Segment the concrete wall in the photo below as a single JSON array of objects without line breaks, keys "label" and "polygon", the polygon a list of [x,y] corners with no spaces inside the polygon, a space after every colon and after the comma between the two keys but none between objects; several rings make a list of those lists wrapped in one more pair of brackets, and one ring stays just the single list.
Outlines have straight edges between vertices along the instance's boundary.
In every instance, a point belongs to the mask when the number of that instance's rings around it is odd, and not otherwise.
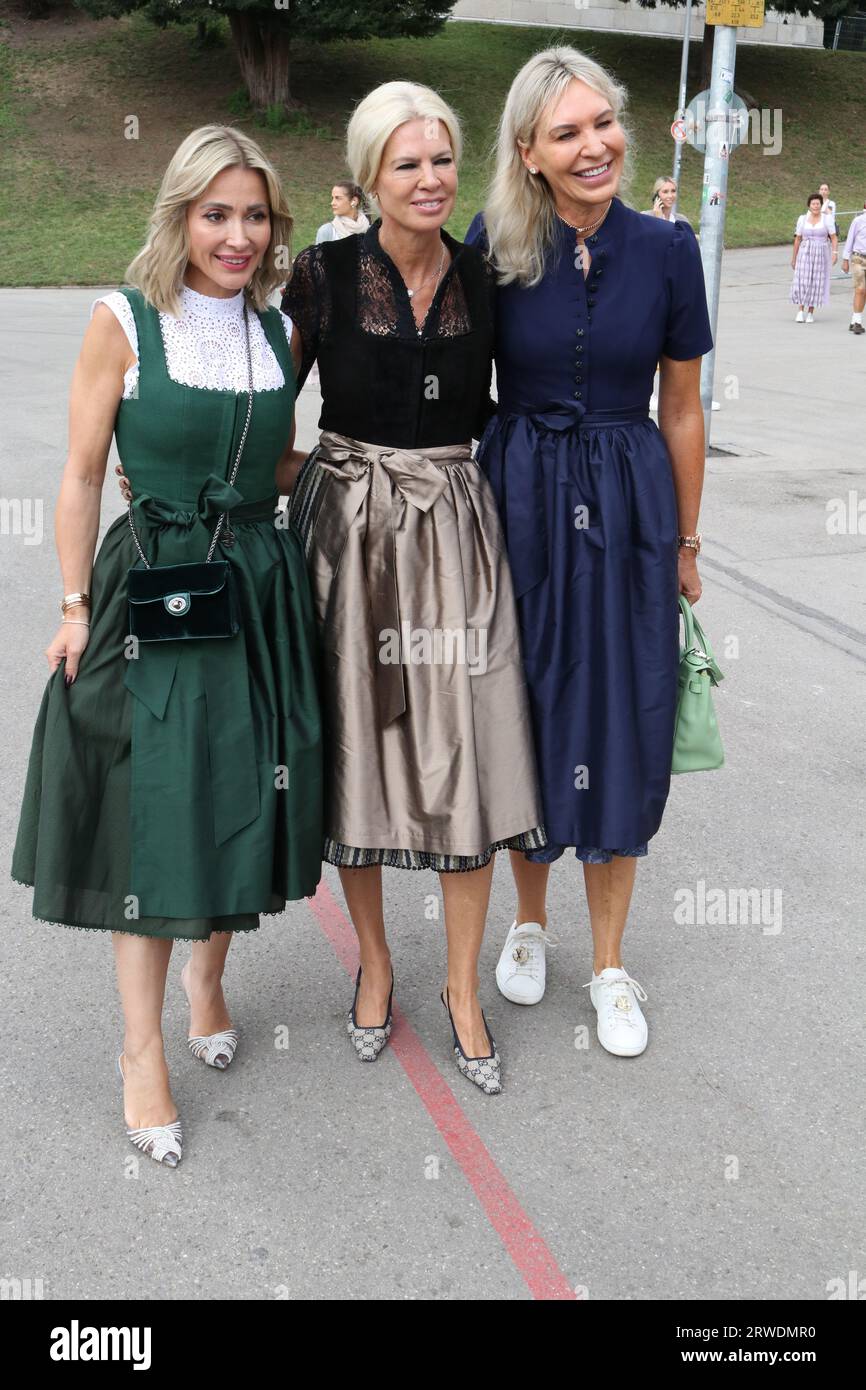
[{"label": "concrete wall", "polygon": [[[636,3],[623,3],[619,0],[577,0],[573,3],[565,3],[561,0],[458,0],[453,12],[455,18],[596,30],[608,30],[682,38],[684,23],[684,10],[660,4],[654,9],[643,9]],[[738,42],[774,44],[821,48],[823,44],[823,22],[792,15],[785,24],[781,15],[768,9],[764,28],[738,28]],[[703,31],[703,7],[695,6],[691,20],[691,35],[699,39]]]}]

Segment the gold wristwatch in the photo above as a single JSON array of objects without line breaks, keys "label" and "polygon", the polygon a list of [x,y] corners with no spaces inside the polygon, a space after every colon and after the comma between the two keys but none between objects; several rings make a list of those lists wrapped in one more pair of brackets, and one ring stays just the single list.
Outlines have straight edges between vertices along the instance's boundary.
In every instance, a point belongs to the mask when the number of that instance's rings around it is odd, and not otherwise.
[{"label": "gold wristwatch", "polygon": [[688,548],[694,550],[696,555],[700,553],[701,547],[701,533],[693,535],[678,535],[678,546],[681,548]]}]

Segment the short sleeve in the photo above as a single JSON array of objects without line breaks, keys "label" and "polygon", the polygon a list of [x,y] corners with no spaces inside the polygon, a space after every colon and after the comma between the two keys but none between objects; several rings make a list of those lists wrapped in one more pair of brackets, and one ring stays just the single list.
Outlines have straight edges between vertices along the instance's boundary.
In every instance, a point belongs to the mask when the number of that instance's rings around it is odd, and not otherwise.
[{"label": "short sleeve", "polygon": [[126,296],[119,291],[113,291],[107,295],[99,297],[92,302],[90,312],[91,319],[98,303],[105,303],[119,321],[134,353],[138,358],[138,346],[136,325],[132,308]]},{"label": "short sleeve", "polygon": [[289,317],[300,332],[302,347],[302,354],[298,380],[298,389],[302,386],[318,354],[319,338],[321,330],[326,289],[320,251],[314,246],[305,248],[294,260],[291,275],[280,305],[282,314]]},{"label": "short sleeve", "polygon": [[139,354],[137,331],[132,307],[127,297],[119,291],[114,291],[91,302],[90,315],[92,319],[97,303],[104,303],[114,314],[124,331],[136,360],[125,372],[122,399],[130,399],[135,397],[139,370],[138,358]]},{"label": "short sleeve", "polygon": [[473,218],[464,238],[465,245],[477,245],[486,254],[488,250],[488,246],[483,212],[479,211]]},{"label": "short sleeve", "polygon": [[691,360],[712,350],[713,342],[707,305],[705,284],[699,247],[693,230],[687,224],[678,221],[672,224],[673,235],[666,253],[665,277],[668,291],[668,316],[662,353],[675,360]]},{"label": "short sleeve", "polygon": [[795,236],[802,236],[805,219],[805,215],[801,214],[797,220],[795,231]]}]

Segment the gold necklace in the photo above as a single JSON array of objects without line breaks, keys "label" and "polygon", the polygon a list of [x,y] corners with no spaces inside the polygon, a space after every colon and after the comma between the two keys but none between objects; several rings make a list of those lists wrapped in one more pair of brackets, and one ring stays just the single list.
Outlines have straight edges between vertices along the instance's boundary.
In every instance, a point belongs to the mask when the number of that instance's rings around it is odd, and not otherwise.
[{"label": "gold necklace", "polygon": [[557,216],[580,235],[593,230],[603,222],[608,214],[612,205],[612,198],[603,214],[593,222],[584,226],[578,226],[565,217],[561,213],[557,212]]},{"label": "gold necklace", "polygon": [[557,216],[576,232],[575,250],[580,256],[582,273],[587,276],[590,266],[590,255],[584,240],[581,240],[581,235],[591,231],[601,225],[607,216],[612,205],[612,200],[610,200],[607,207],[601,217],[583,227],[576,226],[561,214],[557,212]]}]

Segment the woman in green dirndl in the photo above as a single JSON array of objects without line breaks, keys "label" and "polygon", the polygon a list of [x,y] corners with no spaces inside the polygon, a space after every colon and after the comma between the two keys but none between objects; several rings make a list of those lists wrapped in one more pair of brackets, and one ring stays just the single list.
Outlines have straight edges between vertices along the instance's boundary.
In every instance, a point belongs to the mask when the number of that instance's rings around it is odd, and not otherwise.
[{"label": "woman in green dirndl", "polygon": [[[256,143],[231,127],[206,126],[186,137],[167,167],[144,246],[127,270],[128,287],[94,302],[71,388],[69,453],[56,510],[56,535],[64,593],[61,626],[46,652],[51,672],[36,725],[12,869],[14,879],[34,887],[33,916],[73,927],[111,931],[126,1029],[120,1066],[128,1137],[141,1151],[173,1167],[181,1159],[182,1135],[164,1054],[161,1020],[167,969],[174,940],[194,943],[181,977],[190,1005],[190,1049],[200,1061],[224,1069],[238,1045],[220,983],[233,932],[257,929],[260,917],[314,892],[320,877],[322,836],[321,740],[313,608],[301,542],[277,504],[293,483],[295,376],[289,344],[291,323],[267,298],[284,277],[274,253],[289,243],[292,222],[277,174]],[[129,512],[110,526],[94,561],[102,487],[113,433],[134,500]]]}]

